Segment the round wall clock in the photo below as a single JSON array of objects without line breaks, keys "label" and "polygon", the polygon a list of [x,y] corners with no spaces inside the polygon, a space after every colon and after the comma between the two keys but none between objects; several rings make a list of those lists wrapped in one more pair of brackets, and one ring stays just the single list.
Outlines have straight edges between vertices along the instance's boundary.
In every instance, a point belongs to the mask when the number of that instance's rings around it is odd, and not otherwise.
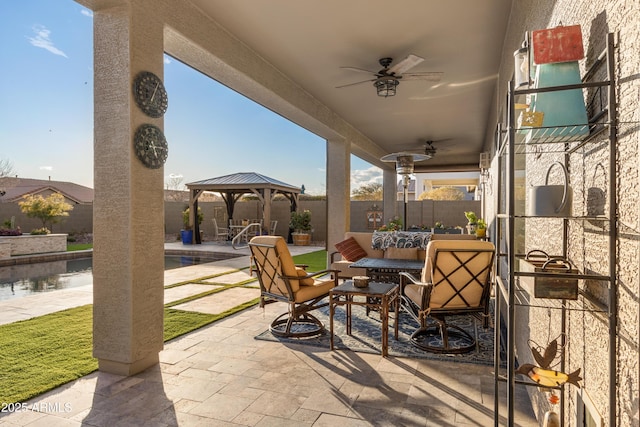
[{"label": "round wall clock", "polygon": [[162,167],[167,159],[168,153],[168,147],[166,139],[161,129],[153,125],[147,124],[142,124],[137,130],[134,137],[134,151],[139,160],[148,168],[155,169]]},{"label": "round wall clock", "polygon": [[133,90],[134,97],[137,104],[142,111],[149,116],[155,118],[161,117],[166,111],[168,107],[168,99],[166,91],[160,78],[151,72],[143,71],[138,74],[134,79]]}]

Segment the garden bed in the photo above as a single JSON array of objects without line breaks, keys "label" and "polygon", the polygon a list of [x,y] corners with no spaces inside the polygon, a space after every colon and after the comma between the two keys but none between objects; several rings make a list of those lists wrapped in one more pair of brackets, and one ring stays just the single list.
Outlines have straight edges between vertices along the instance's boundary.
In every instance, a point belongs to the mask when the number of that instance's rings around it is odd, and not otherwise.
[{"label": "garden bed", "polygon": [[0,258],[7,258],[12,256],[58,252],[65,252],[67,248],[67,234],[30,235],[25,234],[18,236],[0,236]]}]

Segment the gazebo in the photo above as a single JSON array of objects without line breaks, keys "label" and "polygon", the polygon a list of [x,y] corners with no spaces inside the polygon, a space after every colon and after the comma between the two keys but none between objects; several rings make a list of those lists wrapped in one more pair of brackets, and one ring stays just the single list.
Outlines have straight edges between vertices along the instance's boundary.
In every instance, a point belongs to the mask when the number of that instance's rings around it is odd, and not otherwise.
[{"label": "gazebo", "polygon": [[233,218],[235,204],[244,194],[255,194],[258,198],[262,207],[263,224],[270,224],[271,214],[271,202],[276,194],[282,194],[291,202],[291,212],[297,210],[298,197],[301,192],[301,188],[290,185],[278,180],[253,172],[242,172],[185,184],[189,191],[189,207],[190,217],[189,221],[194,230],[195,244],[201,244],[199,225],[195,218],[198,207],[198,198],[204,191],[216,192],[220,193],[226,205],[228,218]]}]

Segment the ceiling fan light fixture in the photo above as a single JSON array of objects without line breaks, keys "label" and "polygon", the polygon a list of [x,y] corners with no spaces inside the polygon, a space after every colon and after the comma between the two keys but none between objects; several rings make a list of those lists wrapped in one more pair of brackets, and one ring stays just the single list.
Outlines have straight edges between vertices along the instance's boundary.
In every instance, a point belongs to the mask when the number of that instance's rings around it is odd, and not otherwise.
[{"label": "ceiling fan light fixture", "polygon": [[374,82],[374,86],[376,87],[377,95],[381,97],[388,97],[396,95],[396,88],[399,83],[398,79],[391,76],[385,76],[377,78]]}]

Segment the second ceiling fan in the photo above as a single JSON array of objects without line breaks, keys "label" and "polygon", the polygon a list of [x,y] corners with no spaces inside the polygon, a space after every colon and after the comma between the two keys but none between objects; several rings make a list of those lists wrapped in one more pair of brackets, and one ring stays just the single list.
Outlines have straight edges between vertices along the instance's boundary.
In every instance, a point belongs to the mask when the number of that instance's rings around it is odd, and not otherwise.
[{"label": "second ceiling fan", "polygon": [[373,84],[376,88],[378,96],[385,97],[394,96],[400,79],[407,80],[414,80],[439,81],[442,76],[443,72],[430,72],[408,73],[406,72],[425,60],[417,55],[410,54],[401,61],[392,66],[393,59],[389,57],[381,58],[378,62],[383,68],[377,72],[356,67],[339,67],[344,69],[371,74],[373,78],[339,86],[336,88],[343,88],[369,82],[373,82]]}]

